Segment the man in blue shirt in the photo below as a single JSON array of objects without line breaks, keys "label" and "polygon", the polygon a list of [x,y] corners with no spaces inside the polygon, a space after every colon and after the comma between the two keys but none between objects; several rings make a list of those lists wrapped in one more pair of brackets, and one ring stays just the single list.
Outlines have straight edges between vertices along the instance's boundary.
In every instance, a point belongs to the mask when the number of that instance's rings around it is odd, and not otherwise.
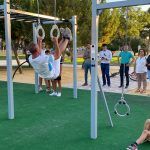
[{"label": "man in blue shirt", "polygon": [[[123,51],[121,51],[119,55],[118,60],[120,63],[120,84],[119,88],[120,87],[124,86],[124,73],[126,77],[126,84],[125,88],[128,88],[129,84],[129,68],[130,64],[134,62],[135,58],[134,60],[134,57],[131,52],[128,51],[128,45],[126,45],[123,47]],[[132,62],[131,60],[132,58]]]}]

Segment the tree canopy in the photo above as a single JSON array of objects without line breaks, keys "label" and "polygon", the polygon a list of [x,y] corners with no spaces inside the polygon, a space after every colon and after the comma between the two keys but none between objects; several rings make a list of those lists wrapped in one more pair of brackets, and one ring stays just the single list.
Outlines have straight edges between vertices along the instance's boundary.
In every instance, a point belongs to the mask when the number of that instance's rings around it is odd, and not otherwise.
[{"label": "tree canopy", "polygon": [[[99,45],[100,47],[103,43],[112,44],[118,46],[117,49],[124,41],[126,35],[128,38],[128,43],[132,43],[132,39],[146,38],[144,37],[149,35],[150,21],[150,8],[147,13],[143,11],[139,8],[135,7],[129,7],[128,10],[128,17],[126,17],[127,13],[126,8],[120,8],[105,10],[100,14],[99,25]],[[77,15],[78,31],[78,45],[80,46],[90,42],[91,40],[91,0],[57,0],[56,11],[56,15],[61,18],[70,19],[71,16],[76,15]],[[14,39],[23,36],[27,38],[32,39],[32,28],[31,24],[29,24],[22,22],[13,22],[12,25],[12,36]],[[38,11],[37,4],[37,0],[11,0],[11,8],[19,9],[31,12],[33,12],[37,13]],[[40,8],[40,13],[43,14],[53,16],[55,15],[54,8],[54,0],[39,0]],[[4,28],[0,28],[0,34],[4,36]],[[49,33],[50,26],[44,26],[45,30]],[[0,21],[0,25],[4,24],[2,23],[4,22]],[[0,0],[0,3],[3,3],[3,0]],[[148,33],[147,31],[146,29],[148,29]],[[45,39],[48,40],[48,38]],[[64,26],[66,25],[61,25]]]}]

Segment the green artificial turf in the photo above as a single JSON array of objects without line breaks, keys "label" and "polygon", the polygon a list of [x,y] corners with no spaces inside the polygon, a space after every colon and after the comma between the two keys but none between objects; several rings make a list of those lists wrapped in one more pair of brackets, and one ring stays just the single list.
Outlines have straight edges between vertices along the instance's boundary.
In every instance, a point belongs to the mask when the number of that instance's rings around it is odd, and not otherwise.
[{"label": "green artificial turf", "polygon": [[[113,112],[114,112],[113,108],[115,104],[120,97],[120,94],[106,93],[106,96],[114,124],[113,128],[109,126],[109,122],[104,103],[102,100],[101,96],[99,96],[98,103],[98,137],[95,141],[90,139],[90,91],[80,90],[78,92],[78,99],[73,99],[72,97],[73,93],[72,89],[63,88],[62,96],[61,98],[51,97],[44,92],[38,94],[34,94],[34,85],[14,83],[15,114],[15,120],[7,120],[7,88],[5,82],[0,82],[0,150],[125,150],[125,148],[139,136],[143,128],[144,121],[150,117],[150,97],[135,96],[131,96],[127,95],[125,97],[131,108],[131,113],[129,116],[121,118],[116,116]],[[144,150],[150,150],[150,143],[145,143],[140,146],[139,149]]]}]

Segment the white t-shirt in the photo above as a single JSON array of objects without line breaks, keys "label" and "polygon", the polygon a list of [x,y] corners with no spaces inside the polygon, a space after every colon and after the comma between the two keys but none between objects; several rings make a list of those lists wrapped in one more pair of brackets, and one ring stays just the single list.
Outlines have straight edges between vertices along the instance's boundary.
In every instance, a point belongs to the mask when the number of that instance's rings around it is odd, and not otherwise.
[{"label": "white t-shirt", "polygon": [[[101,60],[101,63],[106,63],[106,64],[110,63],[110,61],[112,58],[112,54],[110,50],[102,50],[101,52],[100,50],[99,56]],[[102,60],[102,58],[107,58],[107,60]]]},{"label": "white t-shirt", "polygon": [[136,73],[143,73],[147,72],[146,62],[147,64],[146,60],[146,57],[141,57],[143,58],[138,57],[136,61]]},{"label": "white t-shirt", "polygon": [[35,71],[36,72],[37,72],[39,76],[45,79],[54,79],[58,77],[60,73],[60,58],[56,60],[54,60],[54,56],[52,55],[46,55],[43,53],[42,52],[39,56],[33,59],[32,56],[33,55],[30,55],[29,60],[30,64],[31,64]]}]

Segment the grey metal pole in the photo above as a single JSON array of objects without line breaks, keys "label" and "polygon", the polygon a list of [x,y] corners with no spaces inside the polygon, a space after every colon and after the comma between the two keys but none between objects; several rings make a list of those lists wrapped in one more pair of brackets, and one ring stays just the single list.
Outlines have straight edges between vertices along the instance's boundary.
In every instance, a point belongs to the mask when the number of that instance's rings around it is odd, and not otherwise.
[{"label": "grey metal pole", "polygon": [[72,21],[73,35],[73,97],[76,98],[77,98],[77,17],[75,16],[72,17]]},{"label": "grey metal pole", "polygon": [[41,23],[44,24],[57,24],[70,23],[70,20],[57,20],[59,21],[56,20],[54,21],[45,21]]},{"label": "grey metal pole", "polygon": [[6,48],[6,52],[7,68],[7,88],[8,86],[7,90],[9,91],[7,91],[8,95],[8,119],[14,119],[14,100],[13,89],[12,72],[12,57],[11,40],[11,28],[10,11],[10,0],[5,0],[4,3],[4,7],[5,29],[5,34]]},{"label": "grey metal pole", "polygon": [[135,6],[142,5],[146,5],[150,4],[150,0],[129,0],[121,1],[121,0],[117,2],[104,3],[100,5],[97,5],[96,9],[98,10],[107,9],[113,8],[126,7]]},{"label": "grey metal pole", "polygon": [[103,98],[108,115],[109,119],[109,120],[111,127],[113,127],[113,123],[112,120],[108,106],[106,98],[103,90],[101,86],[101,84],[99,78],[100,77],[97,77],[98,83],[99,88]]},{"label": "grey metal pole", "polygon": [[[37,43],[36,30],[36,25],[38,24],[34,23],[32,24],[33,30],[33,42],[36,43]],[[38,81],[38,75],[35,71],[35,93],[39,93],[39,89],[38,84],[39,86]]]},{"label": "grey metal pole", "polygon": [[99,16],[97,15],[97,11],[96,7],[99,2],[99,0],[92,0],[92,34],[91,32],[92,36],[92,40],[91,55],[91,137],[92,139],[96,139],[97,137],[97,68],[98,70],[97,63],[98,65],[97,61],[98,47],[98,24]]}]

